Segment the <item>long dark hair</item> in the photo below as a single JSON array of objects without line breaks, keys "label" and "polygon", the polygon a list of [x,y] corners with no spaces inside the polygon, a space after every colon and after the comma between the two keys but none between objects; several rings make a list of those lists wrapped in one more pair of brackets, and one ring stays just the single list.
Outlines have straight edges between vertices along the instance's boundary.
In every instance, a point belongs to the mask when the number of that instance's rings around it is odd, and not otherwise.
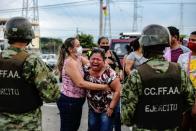
[{"label": "long dark hair", "polygon": [[67,55],[68,56],[70,54],[69,50],[67,49],[71,47],[72,49],[74,46],[74,41],[78,38],[72,37],[68,38],[64,41],[64,42],[60,48],[58,58],[57,67],[60,74],[60,78],[62,74],[62,72],[64,61]]},{"label": "long dark hair", "polygon": [[140,48],[139,37],[137,37],[137,38],[130,42],[130,45],[134,51],[138,50]]},{"label": "long dark hair", "polygon": [[108,41],[109,41],[108,37],[105,37],[103,36],[99,38],[97,43],[98,43],[99,46],[101,42],[101,40],[106,39]]}]

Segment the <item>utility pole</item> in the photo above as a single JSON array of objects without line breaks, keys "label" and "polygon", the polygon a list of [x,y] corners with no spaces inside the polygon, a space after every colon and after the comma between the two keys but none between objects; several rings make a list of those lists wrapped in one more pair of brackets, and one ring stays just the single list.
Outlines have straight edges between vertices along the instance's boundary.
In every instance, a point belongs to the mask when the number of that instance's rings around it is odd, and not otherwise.
[{"label": "utility pole", "polygon": [[[138,5],[138,4],[140,0],[134,0],[133,3],[133,19],[132,28],[132,32],[137,32],[138,30],[138,21],[140,17],[140,19],[142,25],[142,15],[139,15],[138,10],[140,8],[141,8],[143,7]],[[141,27],[141,25],[139,26]]]},{"label": "utility pole", "polygon": [[102,11],[103,5],[103,0],[100,0],[100,13],[99,17],[100,15],[99,22],[99,37],[103,36],[103,9]]},{"label": "utility pole", "polygon": [[104,36],[108,36],[106,37],[111,38],[111,22],[110,7],[110,0],[106,0],[105,12],[104,19]]},{"label": "utility pole", "polygon": [[23,0],[22,16],[24,16],[22,17],[28,18],[28,11],[29,9],[28,0]]},{"label": "utility pole", "polygon": [[40,48],[39,43],[40,34],[39,21],[38,3],[38,0],[23,0],[22,15],[24,17],[28,19],[29,19],[30,23],[31,22],[35,35],[35,39],[33,39],[32,43],[32,47],[29,48],[33,48],[38,49]]},{"label": "utility pole", "polygon": [[181,0],[180,7],[180,25],[179,29],[180,27],[180,31],[183,35],[184,30],[182,29],[184,29],[183,25],[183,21],[184,11],[183,13],[184,4],[182,0]]},{"label": "utility pole", "polygon": [[78,36],[79,32],[79,30],[77,26],[76,28],[76,36]]},{"label": "utility pole", "polygon": [[133,19],[132,32],[136,32],[138,29],[138,22],[137,24],[138,20],[137,22],[138,18],[138,14],[137,10],[138,8],[138,4],[137,0],[134,0],[133,14]]}]

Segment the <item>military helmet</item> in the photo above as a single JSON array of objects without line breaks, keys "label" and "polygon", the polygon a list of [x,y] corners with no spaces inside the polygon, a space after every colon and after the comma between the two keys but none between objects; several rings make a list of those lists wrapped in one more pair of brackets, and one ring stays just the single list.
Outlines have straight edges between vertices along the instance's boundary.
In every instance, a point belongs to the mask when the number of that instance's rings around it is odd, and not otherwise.
[{"label": "military helmet", "polygon": [[169,46],[170,45],[171,37],[169,32],[168,29],[160,25],[152,24],[147,26],[143,29],[142,34],[142,35],[139,40],[139,41],[142,46],[147,46],[158,45],[162,45]]},{"label": "military helmet", "polygon": [[4,34],[6,39],[10,40],[14,39],[15,40],[31,40],[35,37],[34,32],[32,28],[32,25],[31,24],[26,18],[22,17],[14,17],[10,19],[6,22],[5,30]]}]

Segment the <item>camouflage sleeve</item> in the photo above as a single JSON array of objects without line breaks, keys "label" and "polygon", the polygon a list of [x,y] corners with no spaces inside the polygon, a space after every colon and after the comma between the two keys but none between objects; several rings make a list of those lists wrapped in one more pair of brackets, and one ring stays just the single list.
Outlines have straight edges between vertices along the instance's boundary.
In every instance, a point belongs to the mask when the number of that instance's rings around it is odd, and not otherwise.
[{"label": "camouflage sleeve", "polygon": [[194,99],[195,89],[190,79],[184,70],[181,70],[181,79],[182,77],[181,83],[182,91],[183,91],[185,95],[184,94],[185,98],[185,101],[186,99],[185,104],[189,107],[187,108],[191,108],[194,103],[195,97]]},{"label": "camouflage sleeve", "polygon": [[129,75],[127,80],[125,84],[123,84],[123,86],[121,94],[121,118],[122,124],[124,124],[128,126],[130,126],[134,124],[134,119],[133,121],[134,114],[136,107],[136,105],[138,102],[139,93],[140,95],[142,90],[141,81],[141,79],[139,75],[137,70],[134,70],[131,75]]},{"label": "camouflage sleeve", "polygon": [[48,102],[55,102],[58,98],[60,95],[59,87],[58,84],[57,79],[52,72],[47,66],[40,58],[33,54],[31,54],[26,60],[23,67],[23,75],[26,80],[31,84],[35,84],[37,88],[40,92],[40,95],[43,101]]}]

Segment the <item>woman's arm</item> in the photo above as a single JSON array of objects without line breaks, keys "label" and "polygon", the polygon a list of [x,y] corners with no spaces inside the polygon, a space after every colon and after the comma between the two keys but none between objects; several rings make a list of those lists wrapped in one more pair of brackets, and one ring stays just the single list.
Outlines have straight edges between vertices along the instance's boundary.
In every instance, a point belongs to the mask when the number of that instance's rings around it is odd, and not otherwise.
[{"label": "woman's arm", "polygon": [[128,76],[131,72],[131,70],[134,64],[134,61],[132,60],[126,59],[125,64],[126,62],[125,67],[125,71]]},{"label": "woman's arm", "polygon": [[82,65],[89,65],[90,64],[88,59],[83,56],[81,56]]},{"label": "woman's arm", "polygon": [[79,67],[78,63],[72,60],[71,60],[66,64],[65,69],[65,71],[76,85],[81,88],[85,89],[94,90],[103,90],[111,88],[106,84],[97,84],[90,82],[84,80],[82,75],[79,70],[78,65]]},{"label": "woman's arm", "polygon": [[110,86],[114,92],[113,96],[112,101],[111,101],[107,111],[107,115],[110,116],[112,115],[113,111],[120,99],[120,91],[121,87],[120,80],[118,77],[114,79],[110,85]]}]

